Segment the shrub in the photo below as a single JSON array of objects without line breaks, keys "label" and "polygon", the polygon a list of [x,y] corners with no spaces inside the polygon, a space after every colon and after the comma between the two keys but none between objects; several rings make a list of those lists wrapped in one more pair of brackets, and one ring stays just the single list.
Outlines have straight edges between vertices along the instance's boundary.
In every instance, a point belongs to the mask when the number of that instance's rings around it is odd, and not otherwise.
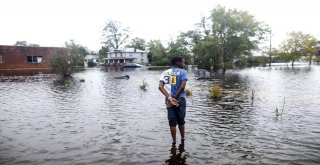
[{"label": "shrub", "polygon": [[192,94],[191,90],[192,89],[188,88],[186,90],[186,96],[191,96]]},{"label": "shrub", "polygon": [[213,99],[217,99],[221,97],[221,87],[220,86],[215,84],[216,85],[211,86],[210,89],[210,95]]},{"label": "shrub", "polygon": [[140,89],[144,91],[148,90],[147,89],[148,83],[144,80],[143,80],[141,85],[139,85]]},{"label": "shrub", "polygon": [[91,60],[89,61],[88,62],[88,67],[93,67],[97,66],[97,63],[96,63]]}]

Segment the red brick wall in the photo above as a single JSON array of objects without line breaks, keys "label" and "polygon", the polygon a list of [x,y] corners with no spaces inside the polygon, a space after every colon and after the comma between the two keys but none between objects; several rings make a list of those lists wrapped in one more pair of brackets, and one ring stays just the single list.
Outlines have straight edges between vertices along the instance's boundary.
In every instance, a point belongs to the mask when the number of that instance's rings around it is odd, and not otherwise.
[{"label": "red brick wall", "polygon": [[[50,47],[39,47],[17,46],[8,46],[0,45],[0,56],[2,56],[2,63],[0,63],[0,75],[31,75],[41,73],[52,73],[52,69],[50,66],[50,60],[53,51],[58,50],[64,49],[66,48]],[[31,63],[27,62],[27,56],[42,56],[42,63]]]}]

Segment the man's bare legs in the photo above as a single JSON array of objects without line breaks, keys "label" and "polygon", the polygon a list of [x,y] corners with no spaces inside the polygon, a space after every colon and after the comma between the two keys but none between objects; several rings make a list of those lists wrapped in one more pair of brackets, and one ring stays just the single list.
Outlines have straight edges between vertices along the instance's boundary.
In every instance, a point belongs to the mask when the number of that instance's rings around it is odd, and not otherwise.
[{"label": "man's bare legs", "polygon": [[183,125],[179,125],[179,129],[181,137],[181,141],[184,140],[185,130],[185,126]]},{"label": "man's bare legs", "polygon": [[[185,126],[183,125],[179,125],[179,127],[178,125],[181,137],[181,143],[185,142],[184,141],[185,130]],[[172,138],[174,145],[176,142],[176,127],[170,127],[170,130]]]},{"label": "man's bare legs", "polygon": [[176,142],[176,127],[170,127],[171,137],[172,135],[173,144],[177,143]]}]

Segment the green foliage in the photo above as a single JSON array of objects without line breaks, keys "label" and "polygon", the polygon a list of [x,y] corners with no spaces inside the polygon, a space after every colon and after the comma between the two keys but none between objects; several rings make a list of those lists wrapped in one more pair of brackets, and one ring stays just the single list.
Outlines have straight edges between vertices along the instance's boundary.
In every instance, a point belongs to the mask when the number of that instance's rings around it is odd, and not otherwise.
[{"label": "green foliage", "polygon": [[210,89],[210,95],[213,99],[217,99],[221,97],[221,87],[220,86],[215,84],[216,85],[211,86]]},{"label": "green foliage", "polygon": [[17,42],[13,45],[18,46],[27,46],[27,41],[15,41]]},{"label": "green foliage", "polygon": [[107,46],[102,46],[99,51],[99,55],[102,55],[104,57],[108,54],[106,53],[110,51],[110,48]]},{"label": "green foliage", "polygon": [[218,67],[218,49],[216,40],[214,40],[214,38],[210,36],[207,36],[202,40],[198,42],[198,43],[194,45],[192,51],[194,55],[194,63],[199,65],[197,66],[202,69],[210,70],[212,65],[216,70]]},{"label": "green foliage", "polygon": [[91,60],[89,60],[88,63],[88,67],[96,67],[97,65],[97,63],[96,63]]},{"label": "green foliage", "polygon": [[232,10],[227,10],[223,7],[219,6],[212,10],[211,14],[212,26],[212,35],[217,43],[219,55],[221,66],[225,71],[227,67],[225,64],[236,56],[243,55],[249,55],[251,51],[258,49],[258,45],[263,38],[264,34],[269,30],[265,25],[260,22],[256,21],[254,17],[246,12],[242,11]]},{"label": "green foliage", "polygon": [[121,23],[113,20],[108,20],[105,27],[103,29],[103,36],[105,39],[104,43],[106,47],[110,48],[117,49],[122,45],[126,43],[129,37],[129,29],[128,27],[124,28]]},{"label": "green foliage", "polygon": [[39,45],[37,44],[31,44],[26,41],[15,41],[17,42],[13,45],[18,46],[28,46],[39,47]]},{"label": "green foliage", "polygon": [[88,49],[85,47],[81,45],[75,43],[75,41],[71,40],[69,41],[71,42],[65,42],[65,45],[69,52],[72,58],[73,64],[76,66],[81,66],[83,67],[84,65],[84,61],[83,63],[85,55],[89,54]]},{"label": "green foliage", "polygon": [[299,59],[304,55],[310,56],[309,57],[310,63],[311,65],[311,57],[317,53],[317,47],[316,49],[317,42],[315,38],[309,34],[304,34],[304,33],[300,31],[298,32],[292,32],[288,34],[288,39],[282,42],[281,46],[281,50],[279,54],[279,56],[287,61],[291,61],[293,66],[295,61]]},{"label": "green foliage", "polygon": [[51,56],[52,56],[50,60],[50,64],[54,72],[65,77],[71,76],[75,69],[75,63],[71,55],[69,50],[67,49],[60,49],[62,50],[57,50],[53,51]]},{"label": "green foliage", "polygon": [[309,65],[311,65],[312,60],[312,56],[317,54],[318,53],[317,44],[317,39],[309,34],[307,34],[307,36],[306,34],[303,42],[304,44],[304,49],[303,51],[304,55],[308,57],[309,61]]},{"label": "green foliage", "polygon": [[249,56],[247,62],[248,66],[266,66],[266,64],[268,61],[268,57],[262,56]]},{"label": "green foliage", "polygon": [[294,62],[302,57],[303,43],[303,35],[305,35],[301,32],[292,32],[288,34],[288,39],[282,42],[281,47],[282,53],[280,53],[280,56],[287,61],[292,61],[292,67],[294,64]]},{"label": "green foliage", "polygon": [[86,48],[82,46],[77,44],[72,40],[71,39],[70,43],[67,42],[65,43],[66,47],[65,49],[61,49],[53,51],[52,53],[52,57],[50,60],[50,64],[53,69],[54,72],[58,74],[62,75],[66,77],[70,76],[75,72],[76,68],[76,66],[83,66],[83,62],[84,56],[89,53],[88,52]]},{"label": "green foliage", "polygon": [[170,65],[170,61],[168,56],[167,55],[166,50],[160,40],[152,40],[146,45],[149,47],[149,51],[148,55],[149,61],[152,65],[165,66],[166,66]]},{"label": "green foliage", "polygon": [[317,42],[316,38],[309,34],[304,34],[303,32],[299,31],[297,32],[292,32],[288,34],[288,38],[284,41],[282,42],[281,46],[281,50],[279,54],[279,56],[283,59],[287,61],[291,61],[292,63],[291,65],[293,66],[295,61],[299,59],[303,56],[307,56],[310,62],[309,64],[311,65],[312,56],[317,54]]},{"label": "green foliage", "polygon": [[180,56],[184,58],[187,65],[191,63],[191,49],[190,49],[192,45],[192,41],[191,41],[189,36],[184,33],[182,33],[175,39],[177,40],[171,40],[168,44],[168,58],[170,59],[175,56]]},{"label": "green foliage", "polygon": [[186,91],[186,96],[192,96],[192,92],[190,88],[187,88]]},{"label": "green foliage", "polygon": [[241,68],[247,67],[248,65],[248,58],[244,57],[240,57],[240,59],[239,57],[235,63],[235,66]]},{"label": "green foliage", "polygon": [[137,38],[132,39],[129,45],[128,45],[125,47],[138,49],[142,50],[145,50],[145,44],[146,44],[144,39],[140,38],[139,38],[135,37]]}]

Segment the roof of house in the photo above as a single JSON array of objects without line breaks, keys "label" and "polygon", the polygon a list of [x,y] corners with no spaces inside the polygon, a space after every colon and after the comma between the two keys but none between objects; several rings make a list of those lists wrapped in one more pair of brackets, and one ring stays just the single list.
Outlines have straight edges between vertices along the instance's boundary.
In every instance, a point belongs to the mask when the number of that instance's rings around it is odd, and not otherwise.
[{"label": "roof of house", "polygon": [[86,54],[85,59],[98,59],[100,57],[97,55],[87,55]]},{"label": "roof of house", "polygon": [[136,59],[138,58],[130,57],[111,57],[107,58],[102,58],[106,60],[115,59]]},{"label": "roof of house", "polygon": [[139,52],[146,53],[146,51],[138,49],[132,48],[121,48],[123,49],[119,49],[109,50],[111,51],[107,53],[120,52]]}]

